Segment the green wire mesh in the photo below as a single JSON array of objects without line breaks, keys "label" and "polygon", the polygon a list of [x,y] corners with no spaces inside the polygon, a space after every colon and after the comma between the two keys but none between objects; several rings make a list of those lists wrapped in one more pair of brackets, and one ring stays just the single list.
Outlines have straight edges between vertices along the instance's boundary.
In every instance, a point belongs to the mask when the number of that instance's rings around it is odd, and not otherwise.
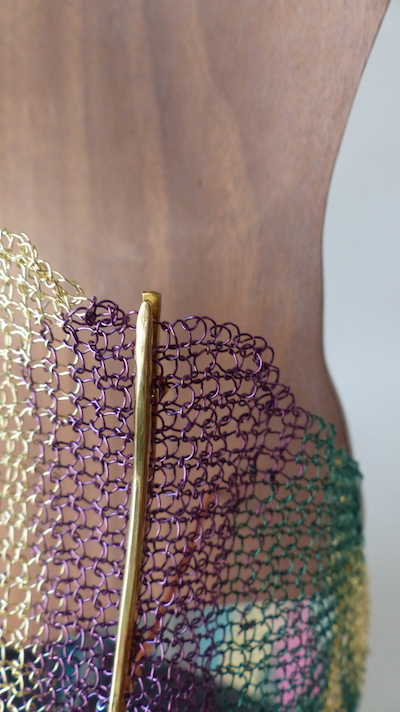
[{"label": "green wire mesh", "polygon": [[[210,319],[193,317],[170,324],[162,322],[154,390],[157,410],[137,627],[132,652],[127,707],[130,712],[220,712],[239,709],[248,712],[351,712],[356,709],[362,681],[366,644],[367,601],[362,546],[360,472],[349,454],[335,448],[333,428],[297,405],[290,389],[280,383],[272,352],[263,339],[243,334],[232,324],[219,325]],[[0,508],[0,711],[58,712],[107,710],[123,571],[133,452],[134,349],[136,312],[124,312],[112,301],[87,300],[79,288],[50,269],[25,236],[2,232],[0,246],[0,431],[1,437]]]}]

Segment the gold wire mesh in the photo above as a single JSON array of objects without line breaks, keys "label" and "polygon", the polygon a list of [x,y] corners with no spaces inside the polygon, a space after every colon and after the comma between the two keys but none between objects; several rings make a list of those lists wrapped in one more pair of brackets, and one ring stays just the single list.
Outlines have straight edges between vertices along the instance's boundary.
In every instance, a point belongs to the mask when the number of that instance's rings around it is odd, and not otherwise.
[{"label": "gold wire mesh", "polygon": [[[12,234],[2,229],[0,236],[0,443],[1,450],[0,497],[0,599],[1,605],[0,692],[8,698],[7,710],[13,711],[24,687],[25,656],[28,641],[34,656],[43,633],[43,595],[40,584],[44,579],[44,570],[51,562],[42,560],[40,541],[52,536],[47,526],[46,493],[51,488],[49,483],[41,487],[41,495],[37,495],[38,481],[48,481],[52,458],[48,457],[54,445],[54,420],[62,418],[63,403],[67,419],[71,406],[71,397],[77,385],[71,381],[69,363],[57,373],[48,368],[48,331],[62,327],[62,313],[85,301],[83,292],[75,282],[65,279],[46,262],[38,258],[37,252],[25,234]],[[51,346],[56,350],[64,348],[61,340]],[[14,660],[6,660],[8,649],[13,651]],[[6,675],[4,671],[8,665],[12,671]]]},{"label": "gold wire mesh", "polygon": [[[332,428],[295,405],[289,389],[278,384],[277,368],[260,358],[266,347],[229,325],[218,326],[211,320],[195,319],[164,326],[163,341],[157,352],[160,374],[170,390],[160,404],[153,451],[154,466],[139,611],[139,645],[132,659],[131,710],[213,710],[234,710],[241,701],[244,712],[353,712],[360,689],[366,646],[367,603],[359,510],[359,472],[349,456],[334,449]],[[26,236],[0,232],[0,612],[0,712],[59,712],[105,710],[120,592],[132,453],[131,398],[134,380],[132,357],[135,328],[128,315],[111,302],[112,321],[103,318],[75,283],[54,272],[38,255]]]}]

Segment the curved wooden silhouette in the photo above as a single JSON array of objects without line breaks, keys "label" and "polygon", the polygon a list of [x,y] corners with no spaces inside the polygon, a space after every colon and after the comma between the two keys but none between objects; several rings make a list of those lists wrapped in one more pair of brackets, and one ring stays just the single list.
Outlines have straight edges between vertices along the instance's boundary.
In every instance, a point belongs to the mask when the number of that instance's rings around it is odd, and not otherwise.
[{"label": "curved wooden silhouette", "polygon": [[340,442],[346,439],[343,419],[325,367],[322,348],[322,299],[321,234],[331,173],[358,82],[388,0],[337,0],[331,3],[314,0],[237,0],[112,0],[3,0],[0,9],[0,72],[1,222],[10,230],[28,232],[44,259],[82,284],[86,293],[119,300],[124,309],[138,307],[142,290],[157,289],[163,293],[163,315],[169,320],[192,313],[207,314],[218,320],[237,322],[242,329],[265,336],[274,348],[283,381],[292,385],[299,403],[338,425]]}]

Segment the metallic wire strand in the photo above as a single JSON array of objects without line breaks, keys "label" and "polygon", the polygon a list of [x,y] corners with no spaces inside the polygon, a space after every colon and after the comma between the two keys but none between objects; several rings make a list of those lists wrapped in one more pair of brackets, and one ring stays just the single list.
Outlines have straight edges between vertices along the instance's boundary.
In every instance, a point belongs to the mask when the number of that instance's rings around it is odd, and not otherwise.
[{"label": "metallic wire strand", "polygon": [[[141,297],[152,306],[153,356],[151,395],[147,369],[147,425],[151,440],[145,536],[132,565],[125,562],[131,491],[136,380],[135,354],[137,311],[125,311],[111,300],[87,299],[80,288],[57,273],[39,255],[27,237],[0,231],[0,712],[84,712],[107,709],[110,702],[110,659],[114,659],[116,631],[120,614],[123,577],[126,568],[131,606],[124,645],[119,644],[124,666],[116,683],[121,707],[131,710],[240,710],[248,712],[263,708],[307,712],[311,706],[325,712],[356,709],[367,650],[367,598],[361,514],[361,473],[350,455],[336,448],[334,428],[302,408],[287,384],[282,383],[272,350],[262,338],[242,333],[236,325],[194,316],[162,324],[157,344],[158,296],[148,292]],[[130,587],[139,575],[139,598]],[[147,487],[142,485],[142,502],[147,502]]]}]

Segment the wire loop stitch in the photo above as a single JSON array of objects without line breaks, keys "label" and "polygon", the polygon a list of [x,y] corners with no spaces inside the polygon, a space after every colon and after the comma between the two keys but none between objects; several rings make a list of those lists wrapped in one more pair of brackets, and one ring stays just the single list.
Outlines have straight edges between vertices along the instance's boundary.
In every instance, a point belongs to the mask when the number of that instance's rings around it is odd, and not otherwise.
[{"label": "wire loop stitch", "polygon": [[[151,468],[136,628],[130,660],[126,705],[129,712],[214,712],[241,709],[245,712],[350,712],[355,710],[362,680],[366,642],[367,602],[363,559],[359,469],[349,455],[335,447],[333,428],[299,406],[289,388],[281,383],[271,347],[261,338],[241,333],[233,323],[219,324],[207,317],[190,317],[171,324],[160,321],[160,341],[153,354],[158,366],[152,383],[158,408],[151,450]],[[133,461],[134,422],[136,311],[126,312],[110,300],[87,299],[76,284],[63,278],[38,256],[27,236],[0,232],[0,465],[0,711],[85,712],[108,709],[124,565]]]}]

